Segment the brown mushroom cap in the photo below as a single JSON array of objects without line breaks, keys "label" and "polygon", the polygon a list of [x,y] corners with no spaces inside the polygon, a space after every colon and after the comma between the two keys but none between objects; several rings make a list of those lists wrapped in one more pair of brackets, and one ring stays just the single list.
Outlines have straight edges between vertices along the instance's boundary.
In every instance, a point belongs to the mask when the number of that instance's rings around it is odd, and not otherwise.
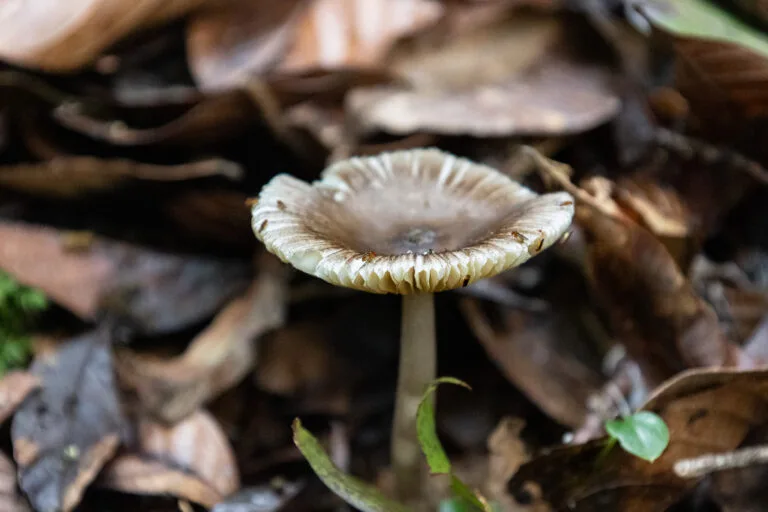
[{"label": "brown mushroom cap", "polygon": [[333,284],[371,292],[404,294],[442,291],[460,287],[519,265],[557,241],[570,225],[574,211],[573,198],[565,192],[538,195],[494,169],[435,149],[421,149],[384,153],[374,157],[354,158],[333,164],[324,171],[320,180],[310,184],[284,174],[276,176],[263,188],[252,210],[252,226],[257,238],[263,242],[268,250],[298,269]]}]

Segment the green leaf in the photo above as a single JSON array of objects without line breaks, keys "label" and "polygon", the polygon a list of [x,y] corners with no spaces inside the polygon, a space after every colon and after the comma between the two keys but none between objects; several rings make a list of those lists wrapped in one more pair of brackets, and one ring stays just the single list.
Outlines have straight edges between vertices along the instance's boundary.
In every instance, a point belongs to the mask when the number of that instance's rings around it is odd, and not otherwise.
[{"label": "green leaf", "polygon": [[476,494],[465,484],[459,479],[455,475],[451,475],[451,489],[455,497],[459,499],[466,504],[471,512],[492,512],[490,508],[478,498]]},{"label": "green leaf", "polygon": [[606,422],[605,428],[609,436],[617,440],[624,450],[642,459],[653,462],[664,452],[669,443],[670,437],[668,428],[663,419],[654,413],[647,411],[641,411],[627,417]]},{"label": "green leaf", "polygon": [[412,512],[410,508],[386,497],[375,487],[342,472],[331,460],[319,442],[310,432],[303,428],[298,418],[293,421],[293,441],[322,482],[332,491],[351,505],[364,512]]},{"label": "green leaf", "polygon": [[441,377],[431,383],[423,395],[417,411],[417,434],[420,445],[432,474],[449,474],[451,470],[451,464],[437,435],[435,420],[435,412],[432,403],[432,395],[440,384],[452,384],[461,386],[471,390],[470,386],[461,380],[451,377]]},{"label": "green leaf", "polygon": [[743,46],[763,56],[768,58],[768,36],[759,30],[743,22],[739,18],[720,8],[716,5],[705,0],[674,0],[664,4],[653,5],[649,2],[641,6],[642,12],[649,18],[652,23],[665,30],[679,36],[700,38],[731,43]]}]

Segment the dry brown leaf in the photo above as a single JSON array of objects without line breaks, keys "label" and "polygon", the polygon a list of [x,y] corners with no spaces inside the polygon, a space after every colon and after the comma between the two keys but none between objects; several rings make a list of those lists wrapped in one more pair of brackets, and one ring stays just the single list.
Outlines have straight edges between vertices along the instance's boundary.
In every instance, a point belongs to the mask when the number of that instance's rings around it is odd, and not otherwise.
[{"label": "dry brown leaf", "polygon": [[563,317],[545,316],[508,309],[501,311],[501,328],[493,328],[479,306],[479,302],[472,299],[462,299],[461,308],[470,326],[493,362],[497,364],[506,377],[518,387],[546,413],[556,420],[568,426],[579,426],[585,418],[587,398],[600,386],[599,377],[569,352],[569,347],[579,345],[578,334]]},{"label": "dry brown leaf", "polygon": [[73,71],[90,64],[109,46],[130,33],[155,24],[179,17],[203,5],[206,0],[139,0],[134,2],[122,0],[72,0],[67,2],[49,1],[42,4],[38,2],[13,1],[0,3],[0,58],[24,66],[55,72]]},{"label": "dry brown leaf", "polygon": [[[247,127],[258,122],[261,117],[261,109],[246,92],[238,90],[203,97],[174,119],[158,126],[146,128],[134,128],[115,118],[105,118],[104,114],[89,112],[84,104],[73,102],[61,104],[53,112],[54,119],[64,127],[97,140],[120,146],[146,146],[159,145],[169,147],[191,147],[224,141],[243,131]],[[147,106],[134,109],[147,111],[150,117],[157,107]]]},{"label": "dry brown leaf", "polygon": [[695,232],[692,216],[676,191],[670,187],[665,187],[649,177],[638,176],[619,180],[616,184],[613,197],[626,215],[652,233],[661,241],[683,271],[686,272],[699,248],[699,234]]},{"label": "dry brown leaf", "polygon": [[201,13],[188,25],[187,44],[192,69],[196,82],[205,90],[226,89],[244,85],[250,77],[262,75],[269,72],[301,73],[321,69],[378,67],[394,42],[399,38],[434,23],[441,16],[443,9],[440,3],[428,0],[315,0],[311,2],[285,1],[278,4],[254,2],[250,0],[232,0]]},{"label": "dry brown leaf", "polygon": [[111,160],[88,157],[62,157],[39,163],[0,167],[0,187],[42,196],[64,197],[68,198],[111,189],[132,180],[147,181],[182,181],[214,176],[222,176],[232,180],[239,180],[243,174],[242,168],[236,163],[218,159],[211,159],[177,165],[155,165],[125,160]]},{"label": "dry brown leaf", "polygon": [[727,42],[675,36],[674,45],[679,60],[678,87],[683,95],[696,101],[703,101],[711,104],[713,99],[706,99],[703,94],[716,96],[715,101],[731,103],[737,107],[741,113],[750,117],[760,117],[768,113],[768,59],[743,46]]},{"label": "dry brown leaf", "polygon": [[106,330],[97,330],[65,343],[51,358],[35,360],[30,371],[42,381],[42,388],[25,401],[14,416],[11,433],[16,461],[19,466],[19,482],[35,509],[70,511],[79,503],[85,489],[115,452],[126,427],[114,383],[110,341]]},{"label": "dry brown leaf", "polygon": [[[512,495],[519,494],[527,482],[537,482],[548,500],[556,510],[583,512],[618,510],[625,512],[662,512],[696,484],[696,479],[684,480],[673,472],[675,462],[707,453],[729,451],[739,446],[752,428],[768,421],[768,371],[737,371],[718,369],[698,369],[684,372],[656,390],[643,408],[657,413],[664,419],[670,430],[670,444],[664,453],[652,465],[614,446],[608,453],[604,451],[606,440],[556,448],[524,465],[509,484]],[[562,478],[562,474],[570,474],[569,478]]]},{"label": "dry brown leaf", "polygon": [[3,376],[0,380],[0,425],[14,413],[19,406],[30,393],[40,386],[40,379],[30,372],[14,371]]},{"label": "dry brown leaf", "polygon": [[559,134],[583,131],[606,121],[619,111],[620,101],[612,89],[610,72],[600,65],[579,63],[563,49],[569,45],[562,18],[549,15],[516,12],[512,15],[497,15],[492,21],[455,35],[447,43],[405,46],[393,54],[391,70],[408,80],[412,87],[382,87],[353,90],[347,101],[348,112],[358,128],[364,131],[380,130],[400,134],[422,131],[446,134],[465,134],[477,136],[501,136],[515,134]]},{"label": "dry brown leaf", "polygon": [[[290,395],[320,387],[327,384],[333,368],[333,360],[326,337],[323,325],[318,326],[316,322],[305,322],[290,325],[273,333],[264,343],[260,351],[256,377],[259,387],[273,393],[284,395]],[[301,358],[295,355],[301,353]]]},{"label": "dry brown leaf", "polygon": [[261,261],[259,274],[246,294],[227,305],[206,329],[194,339],[184,354],[169,360],[150,359],[127,351],[121,353],[118,359],[117,368],[122,381],[133,389],[139,397],[142,408],[153,416],[169,423],[178,421],[195,411],[198,407],[240,381],[252,369],[256,356],[256,339],[266,332],[283,324],[287,305],[286,270],[272,255],[265,254]]},{"label": "dry brown leaf", "polygon": [[696,293],[664,246],[650,233],[627,218],[612,218],[596,211],[590,206],[581,204],[577,208],[576,220],[584,229],[589,240],[587,264],[592,282],[610,316],[612,325],[631,358],[638,363],[649,386],[653,387],[688,367],[707,366],[735,366],[739,360],[739,350],[727,340],[719,326],[716,314]]},{"label": "dry brown leaf", "polygon": [[138,445],[127,453],[120,456],[106,467],[101,481],[102,485],[125,492],[144,494],[169,494],[211,507],[239,488],[239,475],[234,453],[226,437],[217,423],[207,412],[199,410],[174,426],[166,426],[146,420],[140,422],[138,429]]},{"label": "dry brown leaf", "polygon": [[242,213],[248,196],[242,192],[231,190],[203,190],[193,189],[180,191],[165,202],[165,210],[178,228],[193,238],[241,247],[255,248],[255,240],[252,236],[250,218]]},{"label": "dry brown leaf", "polygon": [[16,469],[10,459],[0,451],[0,512],[29,512],[30,510],[27,504],[19,494],[17,488]]},{"label": "dry brown leaf", "polygon": [[304,0],[285,0],[278,3],[247,0],[227,0],[194,16],[187,25],[186,42],[190,69],[197,85],[203,90],[210,91],[234,88],[244,85],[254,76],[261,76],[276,66],[289,49],[296,35],[295,30],[300,17],[306,14],[308,3]]},{"label": "dry brown leaf", "polygon": [[250,269],[244,261],[185,256],[158,252],[96,236],[85,250],[73,251],[65,232],[29,224],[5,221],[0,223],[0,267],[20,282],[43,290],[50,298],[83,318],[92,319],[99,313],[106,311],[118,317],[128,317],[134,328],[147,333],[174,331],[202,320],[215,311],[227,300],[242,289],[247,281]]}]

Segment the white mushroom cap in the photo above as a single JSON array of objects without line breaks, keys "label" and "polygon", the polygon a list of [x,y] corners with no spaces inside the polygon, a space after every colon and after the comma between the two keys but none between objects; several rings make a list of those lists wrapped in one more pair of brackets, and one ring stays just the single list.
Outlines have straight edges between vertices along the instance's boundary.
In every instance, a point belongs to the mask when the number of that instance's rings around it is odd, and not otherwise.
[{"label": "white mushroom cap", "polygon": [[405,294],[448,290],[464,286],[521,264],[558,240],[569,227],[574,213],[573,198],[566,192],[538,195],[494,169],[435,149],[421,149],[384,153],[374,157],[354,158],[333,164],[323,172],[320,180],[309,184],[285,174],[275,176],[262,190],[252,210],[252,226],[257,238],[263,242],[268,250],[300,270],[333,284],[370,292]]}]

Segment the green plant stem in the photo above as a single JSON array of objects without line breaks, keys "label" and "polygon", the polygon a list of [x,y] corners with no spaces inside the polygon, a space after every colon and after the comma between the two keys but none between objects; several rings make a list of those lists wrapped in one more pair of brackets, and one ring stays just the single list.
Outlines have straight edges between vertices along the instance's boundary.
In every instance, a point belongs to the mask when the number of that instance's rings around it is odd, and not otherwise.
[{"label": "green plant stem", "polygon": [[433,294],[414,294],[402,296],[401,344],[399,368],[391,444],[391,457],[395,486],[395,495],[400,501],[409,502],[418,498],[420,493],[424,464],[418,440],[416,425],[417,411],[425,389],[436,378],[436,346],[434,305]]}]

